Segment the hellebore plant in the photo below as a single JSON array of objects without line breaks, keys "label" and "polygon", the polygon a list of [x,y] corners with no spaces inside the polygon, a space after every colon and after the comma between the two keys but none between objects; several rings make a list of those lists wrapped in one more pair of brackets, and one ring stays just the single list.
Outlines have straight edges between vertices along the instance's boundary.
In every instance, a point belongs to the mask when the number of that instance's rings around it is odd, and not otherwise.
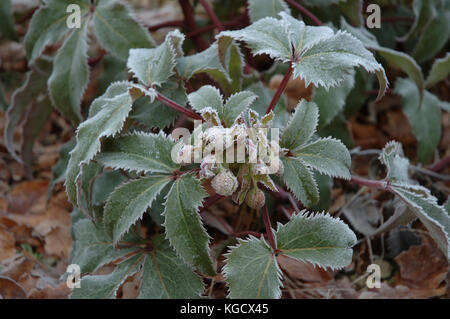
[{"label": "hellebore plant", "polygon": [[[351,263],[356,236],[344,222],[324,212],[296,211],[286,223],[272,228],[269,200],[272,196],[285,196],[311,210],[320,202],[318,176],[328,176],[390,191],[406,204],[409,220],[419,217],[427,227],[436,230],[434,237],[448,257],[449,217],[428,190],[412,184],[408,176],[409,163],[403,156],[400,144],[388,143],[380,158],[390,171],[384,181],[372,181],[350,175],[351,158],[348,149],[339,139],[317,134],[318,126],[331,123],[331,118],[319,118],[319,108],[315,100],[298,99],[292,113],[284,103],[283,93],[290,79],[302,78],[306,86],[314,85],[317,99],[354,85],[355,68],[360,67],[377,76],[379,84],[378,99],[385,94],[388,82],[383,68],[367,48],[383,49],[366,39],[365,35],[343,23],[343,30],[336,30],[309,16],[321,26],[310,26],[292,16],[284,1],[276,1],[279,11],[268,15],[253,1],[249,1],[249,13],[253,23],[239,30],[226,31],[206,1],[200,1],[219,32],[209,48],[198,34],[189,1],[179,1],[186,16],[185,22],[192,30],[189,36],[200,52],[186,56],[183,47],[185,35],[178,30],[170,31],[157,47],[147,31],[135,21],[128,8],[116,1],[77,1],[83,10],[82,28],[70,32],[52,65],[39,57],[46,45],[63,36],[69,30],[57,29],[48,37],[41,38],[35,26],[46,24],[48,16],[59,14],[63,1],[48,0],[31,21],[32,28],[26,39],[28,54],[39,70],[30,77],[52,74],[49,81],[50,96],[58,109],[78,126],[75,140],[63,148],[69,153],[64,172],[66,192],[75,209],[73,220],[74,242],[70,263],[79,265],[82,274],[81,287],[73,289],[72,298],[113,298],[124,281],[135,274],[140,280],[139,298],[196,298],[204,293],[204,280],[217,279],[220,272],[224,275],[230,298],[280,298],[283,277],[277,258],[282,255],[324,267],[340,269]],[[104,93],[93,101],[84,120],[79,109],[82,95],[88,82],[87,37],[92,22],[94,33],[102,47],[126,63],[129,79],[111,83]],[[237,205],[246,205],[257,212],[265,226],[265,235],[252,230],[238,234],[224,227],[229,239],[221,250],[213,249],[201,214],[216,202],[227,197]],[[259,81],[264,76],[247,64],[243,50],[248,50],[250,58],[266,54],[274,63],[273,69],[285,70],[283,79],[274,93]],[[9,136],[7,145],[13,154],[11,128],[18,120],[16,110],[11,108],[5,136]],[[108,275],[99,275],[95,272],[107,263],[116,266]],[[205,73],[209,80],[199,85],[198,80]],[[75,69],[67,71],[67,61],[74,62]],[[295,1],[288,2],[303,10]]]}]

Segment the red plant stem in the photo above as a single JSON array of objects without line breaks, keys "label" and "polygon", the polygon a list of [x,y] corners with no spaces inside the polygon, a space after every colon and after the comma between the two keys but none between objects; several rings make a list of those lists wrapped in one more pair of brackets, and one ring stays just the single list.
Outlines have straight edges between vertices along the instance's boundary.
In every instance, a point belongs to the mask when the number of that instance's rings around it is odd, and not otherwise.
[{"label": "red plant stem", "polygon": [[272,230],[272,228],[269,216],[266,205],[264,205],[262,209],[262,213],[265,226],[267,235],[268,237],[269,244],[275,253],[276,251],[277,253],[277,247]]},{"label": "red plant stem", "polygon": [[289,62],[289,67],[285,74],[283,79],[281,83],[271,101],[266,111],[266,114],[270,113],[275,107],[278,102],[281,95],[286,87],[289,80],[293,72],[292,62]]},{"label": "red plant stem", "polygon": [[[182,9],[184,16],[186,24],[187,24],[191,31],[195,31],[197,29],[197,25],[194,18],[193,9],[189,1],[190,0],[179,0],[179,3]],[[201,36],[197,35],[192,38],[192,40],[194,43],[198,51],[202,51],[207,48],[207,46],[203,39],[202,40]]]},{"label": "red plant stem", "polygon": [[97,56],[89,59],[88,62],[89,66],[92,66],[96,64],[102,60],[106,54],[107,52],[105,51],[103,51]]},{"label": "red plant stem", "polygon": [[213,23],[215,27],[219,32],[224,30],[224,27],[217,17],[213,10],[207,2],[206,0],[198,0],[205,10],[207,14]]},{"label": "red plant stem", "polygon": [[226,197],[216,194],[210,197],[205,201],[203,205],[200,209],[200,211],[203,211],[207,209],[214,204],[223,199],[226,198]]},{"label": "red plant stem", "polygon": [[[368,90],[364,92],[364,94],[369,96],[372,95],[378,95],[379,93],[379,91],[377,90]],[[391,94],[393,94],[393,90],[388,88],[387,90],[386,88],[386,93],[385,93],[386,95]]]},{"label": "red plant stem", "polygon": [[[217,27],[213,24],[210,25],[198,28],[194,31],[188,33],[186,36],[188,39],[203,33],[208,32],[216,28]],[[245,24],[242,23],[242,17],[240,17],[234,20],[225,22],[222,24],[225,29],[229,29],[234,27],[238,27]]]},{"label": "red plant stem", "polygon": [[149,26],[148,29],[150,31],[156,31],[162,28],[169,27],[175,27],[182,28],[186,29],[186,24],[181,20],[169,20],[171,21],[166,21],[155,25]]},{"label": "red plant stem", "polygon": [[413,17],[381,17],[381,22],[397,23],[398,22],[414,22],[415,18]]},{"label": "red plant stem", "polygon": [[324,24],[312,13],[307,9],[298,3],[293,0],[286,0],[288,3],[299,11],[313,21],[316,25],[321,26]]},{"label": "red plant stem", "polygon": [[21,24],[30,19],[39,8],[39,6],[35,6],[37,7],[32,8],[27,14],[17,21],[14,23]]},{"label": "red plant stem", "polygon": [[350,180],[350,182],[355,183],[359,185],[377,189],[388,189],[388,182],[384,181],[371,180],[364,178],[356,176],[352,176]]},{"label": "red plant stem", "polygon": [[431,165],[428,169],[435,172],[439,172],[445,169],[446,167],[450,166],[450,156],[448,156],[443,158],[434,164]]},{"label": "red plant stem", "polygon": [[166,97],[160,93],[158,92],[155,99],[170,107],[184,114],[193,119],[198,120],[203,120],[201,116],[191,110],[186,108]]}]

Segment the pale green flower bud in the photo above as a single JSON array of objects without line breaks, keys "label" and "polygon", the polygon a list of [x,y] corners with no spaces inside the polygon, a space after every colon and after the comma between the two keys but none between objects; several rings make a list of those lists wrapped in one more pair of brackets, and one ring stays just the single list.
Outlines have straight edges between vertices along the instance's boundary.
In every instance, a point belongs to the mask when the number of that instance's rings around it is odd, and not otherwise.
[{"label": "pale green flower bud", "polygon": [[214,177],[211,182],[211,186],[213,187],[217,194],[224,196],[231,196],[237,189],[239,185],[237,178],[234,176],[232,172],[228,170],[224,170]]},{"label": "pale green flower bud", "polygon": [[247,204],[250,208],[256,209],[260,209],[264,206],[265,202],[265,196],[263,191],[258,188],[252,188],[248,193],[245,200]]}]

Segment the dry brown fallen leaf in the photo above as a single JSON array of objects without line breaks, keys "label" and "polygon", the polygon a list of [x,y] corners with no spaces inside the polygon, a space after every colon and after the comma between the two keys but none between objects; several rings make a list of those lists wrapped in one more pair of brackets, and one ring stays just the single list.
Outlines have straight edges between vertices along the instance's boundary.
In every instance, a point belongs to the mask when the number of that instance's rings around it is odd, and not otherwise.
[{"label": "dry brown fallen leaf", "polygon": [[422,244],[420,245],[411,246],[408,250],[404,251],[397,256],[395,260],[399,266],[399,274],[398,283],[420,290],[429,291],[433,294],[428,297],[430,297],[444,293],[441,287],[446,278],[448,270],[448,263],[444,255],[434,242],[428,237],[428,236],[422,235]]},{"label": "dry brown fallen leaf", "polygon": [[0,261],[4,261],[5,260],[13,257],[15,253],[15,238],[13,234],[9,231],[5,229],[3,229],[0,224]]},{"label": "dry brown fallen leaf", "polygon": [[326,270],[319,267],[315,267],[313,264],[299,261],[296,260],[283,255],[278,255],[277,260],[280,266],[292,280],[300,280],[308,282],[318,282],[322,283],[328,281],[332,279],[332,274]]},{"label": "dry brown fallen leaf", "polygon": [[0,299],[24,299],[26,298],[26,294],[23,288],[15,281],[11,279],[6,277],[0,276]]}]

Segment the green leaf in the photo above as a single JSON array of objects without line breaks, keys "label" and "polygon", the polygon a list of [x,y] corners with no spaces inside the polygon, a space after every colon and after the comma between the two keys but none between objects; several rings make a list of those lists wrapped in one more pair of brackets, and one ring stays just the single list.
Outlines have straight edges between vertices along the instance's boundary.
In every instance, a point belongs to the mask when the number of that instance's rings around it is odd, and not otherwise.
[{"label": "green leaf", "polygon": [[129,93],[132,84],[125,82],[119,82],[111,85],[105,94],[95,100],[92,104],[90,110],[90,117],[79,126],[77,130],[77,143],[71,154],[66,175],[66,189],[69,199],[72,203],[76,203],[76,180],[80,171],[80,165],[89,161],[100,151],[100,139],[103,137],[113,136],[122,129],[123,124],[132,106],[132,99]]},{"label": "green leaf", "polygon": [[440,105],[441,103],[437,97],[427,91],[424,92],[423,100],[421,105],[418,91],[411,80],[399,78],[395,84],[395,93],[402,96],[402,103],[403,111],[407,117],[412,128],[412,130],[418,141],[418,160],[423,163],[428,162],[432,157],[433,153],[439,142],[441,135],[441,112]]},{"label": "green leaf", "polygon": [[305,163],[298,158],[288,157],[281,157],[284,167],[284,172],[282,176],[282,179],[286,185],[293,194],[299,200],[307,207],[309,207],[317,203],[319,199],[318,189],[311,170],[307,167]]},{"label": "green leaf", "polygon": [[86,20],[79,29],[74,29],[70,35],[65,41],[55,58],[53,71],[48,81],[49,92],[53,103],[56,109],[60,111],[64,117],[77,124],[82,120],[80,109],[81,101],[89,80],[89,68],[87,60],[87,52],[88,48],[87,41],[87,33],[88,23]]},{"label": "green leaf", "polygon": [[95,226],[89,219],[81,219],[73,225],[74,238],[73,249],[71,255],[71,263],[79,265],[82,273],[90,273],[111,262],[117,260],[130,253],[136,250],[136,247],[118,249],[114,249],[113,242],[103,229],[102,224]]},{"label": "green leaf", "polygon": [[144,213],[159,193],[170,181],[170,177],[166,176],[148,176],[121,185],[109,196],[104,209],[104,223],[106,231],[113,239],[115,246],[125,233],[135,224],[137,220],[141,219]]},{"label": "green leaf", "polygon": [[353,67],[357,66],[361,66],[369,72],[376,72],[380,84],[380,88],[378,98],[384,95],[388,82],[383,68],[364,47],[359,41],[350,35],[344,32],[338,32],[329,39],[325,39],[309,48],[304,51],[299,60],[294,66],[294,77],[300,77],[305,79],[306,86],[312,82],[315,86],[323,85],[326,89],[337,85],[345,79],[344,74]]},{"label": "green leaf", "polygon": [[362,0],[348,0],[344,2],[342,1],[341,1],[337,4],[341,11],[344,16],[349,20],[352,25],[359,26],[364,25],[363,8],[363,4]]},{"label": "green leaf", "polygon": [[81,288],[74,289],[71,295],[71,299],[111,299],[116,297],[117,291],[127,278],[136,273],[143,258],[143,255],[135,255],[117,265],[115,269],[111,273],[104,275],[88,275],[83,277],[80,282]]},{"label": "green leaf", "polygon": [[450,72],[450,52],[447,52],[445,57],[438,59],[435,60],[429,73],[425,84],[427,88],[429,88],[448,77],[448,76]]},{"label": "green leaf", "polygon": [[314,179],[316,182],[319,190],[320,198],[319,202],[315,205],[310,207],[310,211],[319,212],[326,210],[328,210],[332,203],[332,191],[333,183],[332,178],[327,175],[322,174],[315,170],[314,175]]},{"label": "green leaf", "polygon": [[[156,100],[152,102],[147,96],[145,96],[138,99],[133,106],[133,109],[129,116],[140,123],[148,127],[165,128],[173,124],[179,117],[179,112],[170,108],[166,105]],[[186,91],[182,83],[169,80],[169,81],[163,84],[158,90],[164,96],[181,105],[186,105],[187,99]]]},{"label": "green leaf", "polygon": [[102,47],[124,60],[128,58],[129,50],[135,48],[149,48],[154,47],[154,43],[150,36],[148,31],[139,23],[135,19],[131,11],[128,6],[119,1],[99,0],[94,13],[93,25],[95,34]]},{"label": "green leaf", "polygon": [[347,125],[347,120],[343,113],[339,113],[333,120],[330,124],[320,129],[317,133],[320,137],[325,137],[331,136],[340,140],[349,148],[353,147],[353,142],[352,137],[350,134],[349,129]]},{"label": "green leaf", "polygon": [[37,65],[41,71],[36,70],[32,70],[27,73],[25,83],[14,92],[11,99],[11,103],[6,113],[6,123],[4,131],[5,145],[12,157],[19,162],[23,163],[22,159],[16,154],[13,138],[14,132],[15,129],[30,110],[36,103],[40,94],[45,93],[46,84],[51,68],[50,60],[42,59],[37,61]]},{"label": "green leaf", "polygon": [[183,78],[187,80],[191,78],[196,74],[205,72],[213,77],[219,76],[227,81],[231,81],[231,80],[227,71],[220,61],[218,53],[218,47],[217,43],[213,43],[210,47],[205,50],[193,55],[182,57],[177,59],[177,63],[176,67],[179,75]]},{"label": "green leaf", "polygon": [[200,277],[195,274],[190,267],[186,265],[182,259],[176,255],[174,251],[170,246],[168,241],[161,236],[155,236],[152,241],[152,246],[153,250],[146,256],[143,262],[143,266],[139,298],[148,299],[167,299],[172,298],[176,299],[189,298],[199,298],[204,289],[203,283]]},{"label": "green leaf", "polygon": [[399,68],[406,73],[409,77],[414,82],[418,89],[421,94],[422,99],[422,93],[424,89],[424,81],[422,71],[420,67],[414,59],[408,55],[402,52],[397,51],[387,48],[379,47],[377,50],[378,54],[382,56],[389,64],[395,67]]},{"label": "green leaf", "polygon": [[56,184],[65,180],[66,171],[70,156],[69,153],[74,148],[75,144],[75,139],[71,139],[71,140],[67,142],[60,147],[59,154],[59,158],[57,163],[53,166],[52,171],[52,179],[49,186],[47,194],[47,202],[50,198]]},{"label": "green leaf", "polygon": [[124,61],[111,54],[107,54],[103,57],[102,62],[103,66],[103,70],[102,74],[98,77],[97,84],[97,91],[96,89],[97,96],[103,94],[112,83],[122,81],[126,81],[128,78],[128,71],[126,67],[126,61]]},{"label": "green leaf", "polygon": [[198,90],[188,95],[188,100],[193,109],[199,112],[205,108],[210,107],[216,111],[220,117],[222,117],[223,111],[223,98],[218,89],[210,85],[205,85]]},{"label": "green leaf", "polygon": [[164,83],[174,74],[173,70],[176,64],[176,58],[182,54],[181,46],[184,40],[184,35],[177,30],[175,30],[167,34],[165,41],[159,46],[153,49],[131,49],[129,55],[127,66],[137,79],[147,87],[154,85],[160,86]]},{"label": "green leaf", "polygon": [[277,248],[284,254],[290,257],[298,260],[310,262],[321,267],[330,267],[334,269],[340,269],[350,264],[352,257],[352,251],[351,247],[356,244],[356,236],[347,225],[337,218],[333,218],[327,214],[306,215],[304,211],[292,216],[289,222],[284,225],[278,224],[276,233],[277,243]]},{"label": "green leaf", "polygon": [[309,167],[319,171],[320,173],[334,177],[339,177],[345,179],[350,179],[350,175],[351,159],[349,151],[341,141],[331,138],[324,139],[319,139],[303,147],[295,149],[293,152],[298,159]]},{"label": "green leaf", "polygon": [[79,5],[81,10],[80,12],[81,16],[85,15],[89,10],[89,1],[85,0],[47,0],[32,17],[24,42],[27,56],[31,65],[41,54],[47,45],[53,44],[59,41],[69,30],[67,24],[67,20],[72,13],[67,11],[68,4],[74,4]]},{"label": "green leaf", "polygon": [[391,188],[394,194],[395,194],[406,203],[409,208],[414,212],[428,230],[430,235],[436,242],[447,258],[450,259],[450,217],[443,206],[438,205],[437,200],[434,196],[432,196],[429,190],[421,186],[405,184],[393,184]]},{"label": "green leaf", "polygon": [[385,146],[380,154],[379,159],[387,168],[387,173],[386,177],[389,181],[394,182],[410,182],[408,171],[409,167],[409,160],[405,157],[403,151],[402,146],[399,142],[393,141],[389,141]]},{"label": "green leaf", "polygon": [[341,28],[345,30],[360,40],[367,48],[375,50],[380,55],[391,65],[404,71],[414,82],[419,90],[422,99],[424,87],[425,86],[422,71],[420,67],[412,57],[402,52],[393,50],[392,49],[380,46],[375,36],[369,32],[363,27],[359,28],[355,28],[350,25],[342,17],[341,22]]},{"label": "green leaf", "polygon": [[8,103],[5,96],[4,87],[3,83],[0,83],[0,110],[6,112],[6,111],[8,107]]},{"label": "green leaf", "polygon": [[17,40],[17,36],[14,27],[14,21],[12,12],[11,7],[11,0],[3,0],[0,4],[0,34],[11,40]]},{"label": "green leaf", "polygon": [[354,78],[355,74],[353,71],[346,75],[345,76],[345,80],[339,85],[328,90],[322,87],[316,88],[314,94],[312,101],[316,103],[319,109],[319,128],[323,127],[329,124],[344,107],[346,103],[346,99],[348,95],[352,89],[355,83],[355,79]]},{"label": "green leaf", "polygon": [[231,248],[231,252],[226,255],[226,262],[223,271],[229,290],[228,298],[238,299],[242,298],[249,299],[275,299],[280,298],[282,285],[281,278],[282,274],[272,250],[264,240],[251,236],[246,240],[238,239],[238,245]]},{"label": "green leaf", "polygon": [[209,241],[209,237],[204,228],[197,208],[202,205],[202,201],[207,195],[200,183],[193,174],[185,174],[174,182],[166,198],[164,214],[165,220],[166,235],[172,245],[180,256],[190,265],[194,266],[201,272],[208,275],[214,275],[215,273],[209,254],[209,250],[208,245]]},{"label": "green leaf", "polygon": [[291,56],[291,46],[286,28],[281,21],[274,18],[268,17],[259,20],[244,29],[233,31],[226,31],[222,32],[217,36],[219,43],[219,47],[222,45],[221,42],[230,42],[229,38],[235,39],[240,41],[244,41],[251,50],[253,55],[267,54],[272,58],[284,62],[288,62]]},{"label": "green leaf", "polygon": [[82,213],[86,216],[93,217],[92,192],[93,185],[98,175],[101,173],[102,169],[101,165],[97,163],[90,162],[81,166],[80,176],[78,180],[79,183],[77,193],[77,203],[78,207]]},{"label": "green leaf", "polygon": [[92,186],[92,205],[97,206],[102,206],[107,200],[110,195],[114,190],[118,186],[125,181],[126,178],[122,172],[117,170],[115,171],[103,171],[101,175],[97,176]]},{"label": "green leaf", "polygon": [[217,41],[205,50],[196,54],[180,58],[177,61],[177,69],[178,73],[183,79],[187,80],[199,73],[206,73],[219,84],[226,94],[230,94],[239,90],[242,81],[243,57],[238,45],[233,41]]},{"label": "green leaf", "polygon": [[158,225],[163,225],[164,223],[164,218],[163,213],[165,209],[165,207],[166,197],[172,185],[168,184],[159,194],[153,202],[149,210],[149,214],[151,217],[152,221],[153,221]]},{"label": "green leaf", "polygon": [[223,116],[225,124],[229,127],[233,124],[237,117],[243,112],[256,100],[257,96],[253,92],[247,91],[241,91],[230,96],[225,103],[223,110]]},{"label": "green leaf", "polygon": [[425,25],[421,30],[421,33],[416,42],[412,55],[418,62],[422,63],[434,57],[446,44],[450,35],[450,4],[446,1],[429,1],[433,7]]},{"label": "green leaf", "polygon": [[39,135],[41,131],[49,119],[53,109],[50,99],[47,97],[40,101],[35,101],[30,107],[27,113],[23,123],[22,141],[21,154],[26,171],[28,176],[32,176],[32,163],[34,159],[33,154],[33,146],[36,139]]},{"label": "green leaf", "polygon": [[296,107],[294,114],[290,118],[287,127],[282,131],[280,146],[293,150],[298,148],[307,143],[315,132],[318,122],[318,110],[317,105],[313,102],[307,102],[306,100],[302,99]]},{"label": "green leaf", "polygon": [[176,143],[168,137],[162,132],[158,134],[151,134],[138,132],[133,134],[120,136],[121,137],[107,139],[102,145],[102,152],[96,156],[96,160],[103,164],[104,166],[131,171],[149,173],[166,173],[170,174],[174,171],[180,168],[180,165],[172,161],[171,152]]},{"label": "green leaf", "polygon": [[254,22],[262,18],[269,17],[277,18],[279,12],[286,12],[289,14],[291,14],[289,7],[284,0],[248,0],[248,6],[249,14],[251,22]]}]

